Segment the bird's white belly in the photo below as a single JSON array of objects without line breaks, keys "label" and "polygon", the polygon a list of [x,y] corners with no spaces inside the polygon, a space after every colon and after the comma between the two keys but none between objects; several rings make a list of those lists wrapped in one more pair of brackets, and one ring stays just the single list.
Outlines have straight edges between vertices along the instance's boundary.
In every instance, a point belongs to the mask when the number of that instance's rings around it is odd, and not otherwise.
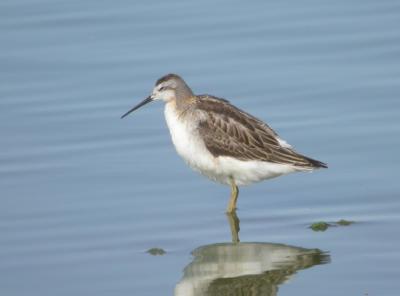
[{"label": "bird's white belly", "polygon": [[176,113],[174,103],[167,103],[165,107],[165,116],[172,140],[177,152],[185,161],[190,167],[215,181],[225,184],[230,184],[232,177],[237,185],[247,185],[252,183],[297,171],[293,166],[277,164],[260,161],[242,161],[231,157],[225,156],[214,157],[207,149],[197,130],[197,122],[179,118]]},{"label": "bird's white belly", "polygon": [[222,172],[232,177],[235,181],[236,185],[248,185],[252,183],[257,182],[264,180],[269,179],[297,171],[294,167],[289,165],[278,164],[262,161],[253,160],[249,161],[245,161],[239,160],[231,157],[223,156],[219,156],[219,163]]}]

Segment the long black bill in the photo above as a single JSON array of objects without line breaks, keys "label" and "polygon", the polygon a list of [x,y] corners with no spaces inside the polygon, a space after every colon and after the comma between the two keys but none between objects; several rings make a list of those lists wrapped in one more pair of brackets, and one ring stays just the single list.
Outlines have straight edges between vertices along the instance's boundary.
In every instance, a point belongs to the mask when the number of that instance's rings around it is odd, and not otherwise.
[{"label": "long black bill", "polygon": [[131,109],[123,115],[122,114],[121,119],[125,117],[131,113],[132,112],[138,109],[146,104],[152,102],[150,101],[154,101],[153,100],[150,95],[149,97],[148,97],[137,105]]}]

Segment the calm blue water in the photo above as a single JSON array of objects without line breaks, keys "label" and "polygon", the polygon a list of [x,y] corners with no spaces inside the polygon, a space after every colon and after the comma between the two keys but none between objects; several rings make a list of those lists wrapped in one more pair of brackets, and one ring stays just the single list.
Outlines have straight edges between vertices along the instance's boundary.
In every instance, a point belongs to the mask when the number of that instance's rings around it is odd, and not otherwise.
[{"label": "calm blue water", "polygon": [[[0,2],[0,191],[0,294],[9,296],[34,295],[232,295],[241,289],[259,295],[398,295],[400,271],[400,187],[398,177],[400,134],[400,3],[396,1],[254,1],[250,3],[239,1],[34,1],[18,0]],[[149,105],[124,120],[118,119],[124,112],[148,95],[156,79],[169,72],[181,74],[196,93],[209,93],[230,99],[232,103],[266,121],[300,152],[329,163],[329,169],[311,174],[295,174],[243,188],[239,200],[240,244],[233,246],[229,218],[224,213],[230,189],[213,183],[191,171],[175,153],[164,121],[162,103]],[[307,227],[319,220],[333,222],[342,219],[357,221],[351,226],[330,228],[324,232],[314,232]],[[145,251],[155,247],[164,249],[166,254],[154,257]]]}]

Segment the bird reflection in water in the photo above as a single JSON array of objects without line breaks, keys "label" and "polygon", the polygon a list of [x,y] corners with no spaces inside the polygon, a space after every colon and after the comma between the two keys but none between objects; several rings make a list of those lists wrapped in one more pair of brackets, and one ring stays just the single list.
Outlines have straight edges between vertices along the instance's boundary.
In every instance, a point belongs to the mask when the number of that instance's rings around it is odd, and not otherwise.
[{"label": "bird reflection in water", "polygon": [[232,243],[219,243],[202,246],[196,249],[192,253],[194,257],[193,261],[185,267],[183,277],[175,289],[175,296],[185,296],[216,295],[220,296],[249,295],[253,296],[262,295],[277,295],[279,285],[284,283],[289,279],[299,270],[309,268],[315,265],[324,264],[330,261],[329,255],[317,249],[309,249],[273,243],[251,242],[239,242],[239,220],[235,213],[227,215],[232,234]]}]

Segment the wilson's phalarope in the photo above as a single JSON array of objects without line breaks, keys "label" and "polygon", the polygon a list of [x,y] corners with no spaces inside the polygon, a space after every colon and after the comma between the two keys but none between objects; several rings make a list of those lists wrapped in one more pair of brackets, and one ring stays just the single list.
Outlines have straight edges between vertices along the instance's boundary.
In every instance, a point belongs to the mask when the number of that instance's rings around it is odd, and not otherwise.
[{"label": "wilson's phalarope", "polygon": [[278,136],[276,132],[260,120],[230,104],[227,100],[208,95],[195,95],[182,78],[175,74],[168,74],[157,81],[151,95],[123,115],[122,118],[144,105],[155,100],[162,100],[166,103],[165,108],[165,116],[173,142],[178,153],[187,163],[190,167],[215,181],[231,186],[231,197],[226,211],[230,213],[235,210],[239,191],[238,186],[248,184],[298,171],[311,171],[318,168],[327,168],[325,163],[309,158],[294,151],[292,147]]}]

